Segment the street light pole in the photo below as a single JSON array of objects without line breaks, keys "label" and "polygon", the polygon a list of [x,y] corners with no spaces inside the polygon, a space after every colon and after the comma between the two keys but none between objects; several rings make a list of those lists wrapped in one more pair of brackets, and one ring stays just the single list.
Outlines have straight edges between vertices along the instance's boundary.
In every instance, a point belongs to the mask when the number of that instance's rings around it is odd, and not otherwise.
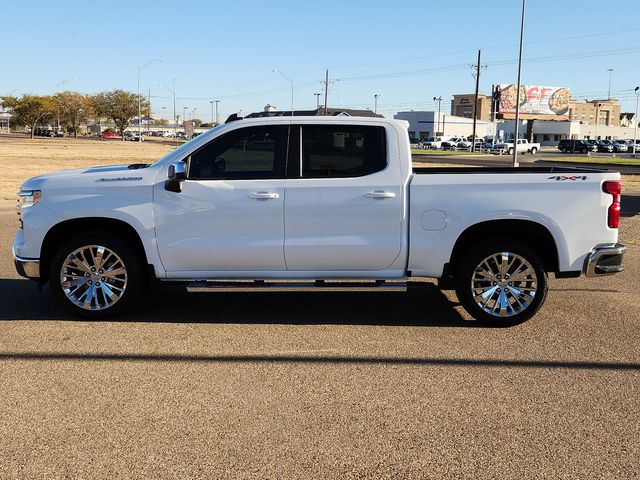
[{"label": "street light pole", "polygon": [[211,107],[211,125],[213,128],[214,120],[214,102],[212,101],[210,101]]},{"label": "street light pole", "polygon": [[[434,136],[434,142],[439,133],[440,126],[441,106],[442,96],[438,96],[440,97],[433,97],[433,100],[438,102],[438,114],[437,125],[437,129],[434,133],[433,138]],[[443,131],[442,134],[444,133]]]},{"label": "street light pole", "polygon": [[609,78],[608,91],[608,95],[607,99],[610,100],[611,98],[611,88],[612,72],[615,70],[610,68],[606,70],[609,72]]},{"label": "street light pole", "polygon": [[375,94],[374,97],[374,114],[377,114],[377,105],[378,97],[380,96],[379,94]]},{"label": "street light pole", "polygon": [[319,99],[322,94],[323,93],[314,93],[314,94],[316,97],[316,111],[319,110]]},{"label": "street light pole", "polygon": [[640,86],[636,86],[638,87],[635,87],[634,91],[636,95],[636,107],[634,121],[634,131],[633,154],[633,158],[637,158],[636,152],[637,152],[638,147],[636,142],[637,142],[638,115],[638,105],[640,97]]},{"label": "street light pole", "polygon": [[[142,65],[137,67],[137,89],[138,111],[138,125],[139,135],[138,142],[142,142],[141,118],[141,104],[140,85],[140,81],[141,71],[149,66],[156,61],[161,62],[161,59],[155,58]],[[121,132],[123,136],[125,132]]]},{"label": "street light pole", "polygon": [[272,69],[273,73],[278,73],[282,76],[288,81],[290,82],[291,86],[291,116],[295,115],[294,114],[294,84],[293,80],[286,75],[281,71],[277,69]]},{"label": "street light pole", "polygon": [[522,55],[523,49],[524,20],[525,16],[525,4],[526,0],[522,0],[521,26],[520,33],[519,53],[518,66],[516,100],[515,127],[513,145],[513,166],[514,168],[519,166],[517,155],[517,145],[519,129],[520,94],[521,80]]},{"label": "street light pole", "polygon": [[216,122],[215,120],[216,125],[217,127],[219,123],[218,110],[218,105],[220,102],[220,100],[214,100],[215,104],[215,116]]}]

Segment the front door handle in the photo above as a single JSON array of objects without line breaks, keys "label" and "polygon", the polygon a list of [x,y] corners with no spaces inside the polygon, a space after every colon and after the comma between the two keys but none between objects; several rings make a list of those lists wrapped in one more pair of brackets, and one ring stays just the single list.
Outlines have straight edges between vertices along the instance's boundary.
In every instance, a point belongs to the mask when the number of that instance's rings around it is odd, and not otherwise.
[{"label": "front door handle", "polygon": [[393,192],[381,191],[373,191],[365,194],[365,197],[369,198],[382,199],[391,198],[395,198],[396,196],[397,195]]},{"label": "front door handle", "polygon": [[280,194],[276,193],[268,192],[264,192],[260,191],[262,192],[254,192],[249,194],[248,197],[251,199],[265,200],[274,199],[278,199]]}]

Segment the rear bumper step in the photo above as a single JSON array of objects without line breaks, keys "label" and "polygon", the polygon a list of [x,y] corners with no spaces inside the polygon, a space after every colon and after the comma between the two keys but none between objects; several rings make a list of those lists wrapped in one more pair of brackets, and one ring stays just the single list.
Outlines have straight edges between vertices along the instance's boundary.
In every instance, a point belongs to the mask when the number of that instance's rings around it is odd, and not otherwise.
[{"label": "rear bumper step", "polygon": [[611,247],[606,247],[594,248],[587,257],[585,269],[585,275],[589,277],[609,275],[624,271],[623,259],[626,247],[619,243]]},{"label": "rear bumper step", "polygon": [[187,291],[196,293],[231,292],[306,292],[310,291],[321,292],[366,292],[371,291],[382,292],[405,292],[407,288],[407,281],[401,281],[279,281],[270,281],[256,280],[254,281],[204,281],[192,282],[187,285]]}]

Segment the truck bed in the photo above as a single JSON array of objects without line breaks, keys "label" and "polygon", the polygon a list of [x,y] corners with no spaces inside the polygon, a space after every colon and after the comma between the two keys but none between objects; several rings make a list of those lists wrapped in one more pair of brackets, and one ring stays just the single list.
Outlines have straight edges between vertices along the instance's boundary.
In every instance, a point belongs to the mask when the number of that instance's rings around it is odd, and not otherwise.
[{"label": "truck bed", "polygon": [[418,175],[427,174],[494,174],[516,174],[539,173],[568,173],[575,174],[598,173],[609,173],[613,170],[577,167],[555,166],[522,166],[518,167],[426,167],[413,167],[413,173]]}]

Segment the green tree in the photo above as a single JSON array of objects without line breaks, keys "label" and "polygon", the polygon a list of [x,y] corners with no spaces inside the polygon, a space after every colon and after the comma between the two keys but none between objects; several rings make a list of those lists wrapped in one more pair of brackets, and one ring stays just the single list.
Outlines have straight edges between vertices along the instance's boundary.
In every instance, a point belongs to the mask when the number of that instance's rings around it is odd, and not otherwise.
[{"label": "green tree", "polygon": [[141,94],[138,98],[137,94],[118,89],[99,93],[93,97],[93,104],[95,111],[98,116],[111,118],[121,134],[129,126],[134,117],[138,116],[138,102],[140,99],[141,113],[149,109],[149,103]]},{"label": "green tree", "polygon": [[54,97],[54,104],[56,109],[56,113],[60,116],[62,123],[68,126],[70,131],[74,133],[74,138],[77,138],[77,132],[80,125],[86,122],[94,113],[93,102],[91,96],[76,92],[66,91],[58,93]]},{"label": "green tree", "polygon": [[194,122],[194,126],[196,127],[200,127],[202,124],[203,123],[201,119],[196,118],[192,120]]},{"label": "green tree", "polygon": [[31,139],[33,139],[36,126],[41,122],[53,116],[54,107],[51,96],[40,96],[25,94],[19,98],[8,97],[8,102],[3,98],[3,104],[9,108],[12,114],[11,121],[13,125],[20,126],[26,126],[30,128],[30,133]]}]

